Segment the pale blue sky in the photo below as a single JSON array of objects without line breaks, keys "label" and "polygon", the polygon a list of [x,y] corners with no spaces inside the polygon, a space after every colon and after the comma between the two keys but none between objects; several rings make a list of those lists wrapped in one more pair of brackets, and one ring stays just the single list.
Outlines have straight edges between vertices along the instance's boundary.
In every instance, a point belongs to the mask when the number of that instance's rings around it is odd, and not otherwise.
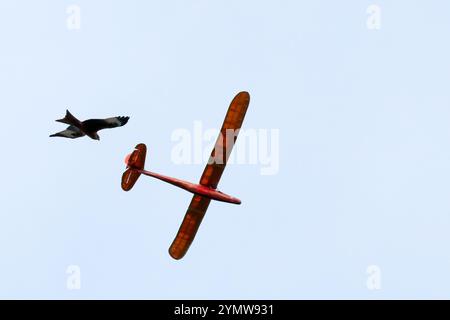
[{"label": "pale blue sky", "polygon": [[[0,1],[0,86],[2,166],[0,229],[0,298],[189,298],[450,298],[450,89],[449,3],[444,1],[191,1],[4,1]],[[196,119],[209,128],[220,126],[230,99],[239,91],[248,90],[252,97],[244,128],[280,129],[280,172],[275,176],[261,176],[258,165],[236,165],[227,167],[219,188],[243,200],[241,207],[213,202],[186,258],[174,262],[167,252],[192,196],[164,183],[143,178],[129,194],[120,190],[120,177],[124,168],[123,159],[136,143],[143,142],[149,147],[148,169],[192,181],[198,181],[204,165],[176,165],[171,162],[172,132],[178,128],[191,128]],[[50,139],[48,135],[64,128],[53,120],[63,116],[66,106],[79,118],[128,115],[132,118],[124,128],[101,132],[102,141]],[[382,7],[381,31],[366,29],[367,7],[375,3]],[[66,8],[73,3],[81,7],[81,30],[66,29]],[[81,269],[81,290],[66,289],[66,267],[77,264]],[[366,286],[368,265],[377,265],[381,270],[381,290],[370,291]]]}]

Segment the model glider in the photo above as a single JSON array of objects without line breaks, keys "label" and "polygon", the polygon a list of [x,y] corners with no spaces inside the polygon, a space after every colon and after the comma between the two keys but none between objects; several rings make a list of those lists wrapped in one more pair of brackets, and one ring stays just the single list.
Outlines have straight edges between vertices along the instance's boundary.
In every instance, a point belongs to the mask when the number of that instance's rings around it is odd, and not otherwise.
[{"label": "model glider", "polygon": [[217,190],[218,184],[230,155],[245,116],[251,98],[247,92],[241,92],[233,99],[227,113],[218,138],[207,165],[201,177],[199,184],[192,183],[174,178],[162,175],[144,170],[147,149],[145,144],[138,144],[133,152],[127,156],[125,160],[127,167],[122,177],[122,189],[126,191],[131,190],[141,174],[149,176],[166,182],[188,191],[194,194],[183,221],[175,238],[169,249],[169,254],[175,259],[181,259],[187,252],[196,234],[209,205],[211,200],[221,201],[236,204],[240,204],[241,200],[223,193]]},{"label": "model glider", "polygon": [[50,137],[61,137],[73,139],[82,137],[86,135],[95,140],[101,140],[97,132],[104,129],[120,127],[124,125],[129,121],[129,117],[115,117],[104,119],[92,119],[84,121],[80,121],[75,117],[66,109],[66,114],[63,119],[55,120],[58,122],[64,123],[69,125],[66,130],[50,135]]}]

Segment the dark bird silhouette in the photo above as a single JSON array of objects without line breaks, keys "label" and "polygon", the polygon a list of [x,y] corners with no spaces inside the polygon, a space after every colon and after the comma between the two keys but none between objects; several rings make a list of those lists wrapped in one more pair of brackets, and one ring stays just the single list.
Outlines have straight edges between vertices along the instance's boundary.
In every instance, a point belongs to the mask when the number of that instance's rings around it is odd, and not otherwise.
[{"label": "dark bird silhouette", "polygon": [[113,117],[105,119],[92,119],[84,121],[80,121],[76,118],[66,109],[66,114],[63,119],[55,120],[58,122],[64,123],[69,125],[66,130],[50,135],[50,137],[61,137],[73,139],[85,136],[86,135],[95,140],[101,140],[97,132],[103,129],[113,128],[120,127],[124,125],[129,121],[129,117]]}]

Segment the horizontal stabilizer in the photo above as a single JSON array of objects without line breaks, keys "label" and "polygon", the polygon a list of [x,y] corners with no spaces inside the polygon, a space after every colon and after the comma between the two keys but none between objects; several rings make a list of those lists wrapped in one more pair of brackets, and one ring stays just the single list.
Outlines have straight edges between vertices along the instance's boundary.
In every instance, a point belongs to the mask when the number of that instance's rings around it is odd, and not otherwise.
[{"label": "horizontal stabilizer", "polygon": [[131,154],[126,157],[125,162],[127,166],[127,169],[122,176],[122,180],[121,184],[123,191],[128,191],[132,189],[141,174],[138,170],[143,170],[145,165],[146,153],[146,144],[139,144]]},{"label": "horizontal stabilizer", "polygon": [[128,191],[132,189],[134,185],[140,176],[141,174],[135,170],[128,168],[124,173],[122,177],[122,181],[121,184],[122,188],[124,191]]}]

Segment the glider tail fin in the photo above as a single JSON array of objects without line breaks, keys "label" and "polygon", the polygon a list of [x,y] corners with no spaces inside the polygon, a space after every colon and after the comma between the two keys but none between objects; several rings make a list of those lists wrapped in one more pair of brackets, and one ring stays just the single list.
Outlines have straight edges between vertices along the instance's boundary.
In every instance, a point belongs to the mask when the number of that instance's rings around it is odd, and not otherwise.
[{"label": "glider tail fin", "polygon": [[146,156],[146,144],[138,144],[133,152],[126,157],[125,162],[127,166],[126,170],[122,176],[121,186],[124,191],[128,191],[132,189],[141,174],[138,170],[143,170],[144,168]]},{"label": "glider tail fin", "polygon": [[73,125],[77,127],[80,127],[81,124],[79,120],[70,113],[69,110],[66,110],[66,114],[64,118],[56,120],[58,122],[64,123],[66,124]]}]

